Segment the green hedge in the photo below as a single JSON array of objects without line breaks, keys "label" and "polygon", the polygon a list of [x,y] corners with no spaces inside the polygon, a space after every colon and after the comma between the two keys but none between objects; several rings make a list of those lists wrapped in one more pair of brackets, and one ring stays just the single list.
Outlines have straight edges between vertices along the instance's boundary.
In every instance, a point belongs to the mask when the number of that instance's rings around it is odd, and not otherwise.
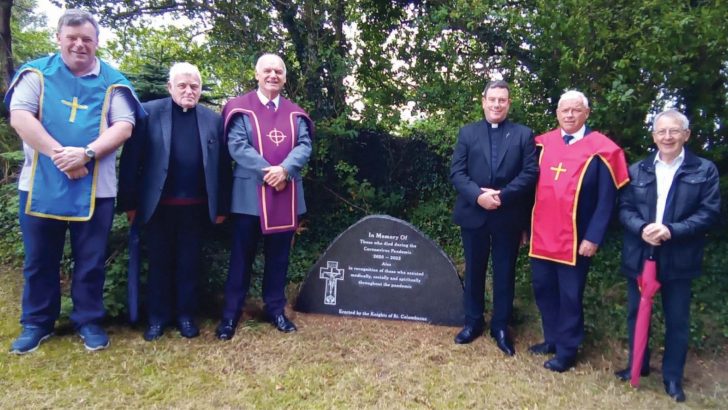
[{"label": "green hedge", "polygon": [[[313,158],[305,175],[306,197],[309,210],[302,222],[302,228],[296,236],[288,277],[293,284],[300,284],[309,269],[333,239],[348,226],[367,214],[389,214],[409,221],[438,243],[452,257],[460,272],[463,266],[462,248],[458,228],[452,223],[450,214],[455,194],[448,180],[450,149],[430,145],[426,136],[397,137],[372,130],[340,131],[341,127],[319,126]],[[615,227],[595,259],[589,275],[585,298],[587,329],[592,339],[626,338],[626,285],[619,268],[621,242],[619,228]],[[728,335],[728,304],[724,304],[724,295],[728,293],[728,275],[724,275],[728,260],[728,234],[712,235],[706,254],[705,274],[694,283],[692,344],[700,349],[710,349],[723,345]],[[217,317],[228,264],[231,229],[228,222],[209,231],[204,244],[204,271],[201,276],[202,299],[200,304],[208,315]],[[105,303],[110,317],[123,317],[126,312],[127,222],[121,214],[115,218],[111,234],[105,290]],[[17,221],[18,199],[12,172],[6,172],[4,184],[0,187],[0,224],[3,234],[0,238],[0,260],[21,272],[23,249]],[[534,310],[527,256],[521,255],[518,262],[517,295],[519,305]],[[253,267],[257,273],[253,280],[251,295],[260,295],[261,252]],[[660,302],[657,297],[653,331],[660,335],[664,329]],[[723,176],[721,183],[723,197],[722,226],[726,227],[728,180]],[[21,153],[15,152],[0,157],[9,170],[16,169]],[[63,284],[67,284],[71,269],[70,249],[66,249],[62,267]],[[65,295],[63,306],[65,315],[69,312],[70,302]],[[536,317],[529,317],[527,326],[539,326]]]}]

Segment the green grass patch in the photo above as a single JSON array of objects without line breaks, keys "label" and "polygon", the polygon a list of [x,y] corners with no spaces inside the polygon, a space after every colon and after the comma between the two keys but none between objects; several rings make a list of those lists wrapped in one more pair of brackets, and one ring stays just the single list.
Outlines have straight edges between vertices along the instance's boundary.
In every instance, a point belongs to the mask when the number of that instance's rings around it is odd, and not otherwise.
[{"label": "green grass patch", "polygon": [[[214,338],[215,317],[201,319],[202,335],[194,340],[183,339],[171,328],[160,341],[149,343],[142,340],[141,331],[119,324],[108,326],[112,344],[108,350],[92,353],[86,352],[77,336],[65,325],[36,352],[20,357],[0,352],[0,408],[179,408],[183,409],[360,408],[623,408],[669,408],[675,405],[663,392],[658,368],[639,391],[617,381],[611,373],[624,364],[624,351],[619,342],[588,343],[576,368],[565,374],[554,374],[542,368],[544,358],[526,354],[526,347],[540,338],[537,319],[527,306],[519,307],[521,322],[515,328],[517,356],[507,359],[486,336],[465,347],[451,342],[458,329],[409,323],[290,313],[300,328],[296,334],[282,334],[267,324],[250,319],[242,322],[234,339],[223,343]],[[688,408],[725,408],[728,404],[727,375],[723,357],[707,354],[689,357],[685,383]],[[18,269],[0,269],[0,341],[5,349],[18,332],[19,297],[22,283]]]}]

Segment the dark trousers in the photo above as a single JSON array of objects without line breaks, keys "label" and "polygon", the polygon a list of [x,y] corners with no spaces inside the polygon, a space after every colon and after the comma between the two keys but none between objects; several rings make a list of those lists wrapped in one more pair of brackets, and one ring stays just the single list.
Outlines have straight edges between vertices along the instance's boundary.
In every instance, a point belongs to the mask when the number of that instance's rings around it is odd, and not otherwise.
[{"label": "dark trousers", "polygon": [[263,236],[265,263],[263,277],[263,297],[266,313],[271,317],[283,313],[286,303],[285,288],[291,243],[294,233],[293,231],[264,235],[262,233],[258,216],[239,214],[232,214],[233,236],[229,271],[225,289],[225,301],[223,313],[223,318],[237,320],[242,310],[249,287],[258,241]]},{"label": "dark trousers", "polygon": [[503,229],[495,229],[487,223],[481,227],[474,229],[461,229],[465,257],[464,300],[465,321],[467,325],[482,327],[484,320],[485,290],[486,272],[489,257],[492,253],[493,269],[493,309],[490,328],[494,331],[505,330],[509,323],[512,315],[515,283],[515,265],[517,257],[520,237],[520,232]]},{"label": "dark trousers", "polygon": [[[682,381],[688,347],[689,335],[691,288],[691,279],[674,279],[662,283],[660,290],[666,327],[665,332],[665,348],[662,366],[663,380],[668,381]],[[629,365],[631,368],[635,324],[638,312],[640,300],[640,292],[636,280],[632,278],[627,278],[628,296],[628,313],[627,320],[629,339]],[[650,353],[649,347],[644,354],[643,369],[649,369]]]},{"label": "dark trousers", "polygon": [[21,325],[38,325],[51,330],[60,313],[61,296],[60,281],[60,267],[66,236],[66,230],[70,230],[71,247],[74,264],[71,285],[71,295],[73,306],[70,318],[76,328],[88,323],[97,323],[104,317],[103,290],[105,276],[104,265],[108,238],[113,218],[114,198],[96,198],[94,214],[88,222],[71,222],[33,216],[25,214],[28,191],[19,191],[20,204],[19,219],[25,252],[23,273],[24,277],[24,285],[22,304]]},{"label": "dark trousers", "polygon": [[567,360],[573,359],[576,355],[578,349],[584,338],[583,296],[590,259],[578,255],[576,267],[564,264],[535,258],[531,258],[532,274],[532,281],[536,302],[541,314],[545,342],[556,345],[557,357]]},{"label": "dark trousers", "polygon": [[173,206],[159,205],[145,227],[149,256],[149,275],[147,285],[149,323],[163,325],[170,323],[174,319],[192,319],[196,311],[197,303],[197,284],[201,263],[201,248],[204,229],[209,223],[207,205],[197,205]]}]

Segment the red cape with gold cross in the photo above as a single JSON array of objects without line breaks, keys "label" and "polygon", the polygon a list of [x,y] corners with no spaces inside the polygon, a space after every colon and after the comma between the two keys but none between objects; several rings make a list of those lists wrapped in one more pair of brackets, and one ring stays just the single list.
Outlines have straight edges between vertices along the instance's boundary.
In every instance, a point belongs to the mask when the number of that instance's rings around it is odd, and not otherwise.
[{"label": "red cape with gold cross", "polygon": [[592,160],[603,161],[610,173],[614,184],[618,189],[629,182],[628,169],[624,153],[613,141],[601,133],[593,131],[582,139],[570,145],[565,144],[561,136],[560,127],[536,137],[536,145],[542,147],[539,161],[540,173],[537,185],[535,202],[532,214],[532,224],[529,256],[574,266],[578,249],[577,238],[576,212],[585,172]]}]

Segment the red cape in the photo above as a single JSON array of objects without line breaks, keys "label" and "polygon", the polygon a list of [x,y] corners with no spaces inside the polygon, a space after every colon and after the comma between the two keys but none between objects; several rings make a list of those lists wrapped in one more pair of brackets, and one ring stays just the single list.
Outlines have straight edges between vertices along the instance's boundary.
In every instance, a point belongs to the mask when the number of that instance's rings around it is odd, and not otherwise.
[{"label": "red cape", "polygon": [[601,160],[610,171],[613,182],[618,189],[628,183],[629,179],[627,163],[622,149],[607,137],[599,132],[593,131],[582,139],[570,145],[564,143],[559,128],[535,137],[536,145],[541,146],[540,165],[540,175],[537,185],[535,202],[532,214],[532,229],[529,256],[575,266],[578,246],[576,219],[578,200],[585,171],[592,160]]}]

